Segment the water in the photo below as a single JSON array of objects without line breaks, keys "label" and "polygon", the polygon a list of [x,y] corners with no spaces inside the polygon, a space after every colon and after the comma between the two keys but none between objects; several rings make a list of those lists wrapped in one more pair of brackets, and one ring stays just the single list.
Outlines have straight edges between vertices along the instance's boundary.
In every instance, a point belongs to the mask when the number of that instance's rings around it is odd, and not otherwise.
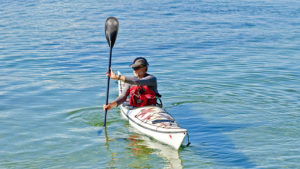
[{"label": "water", "polygon": [[[106,1],[84,0],[44,1],[11,1],[3,0],[0,4],[0,162],[0,168],[197,168],[300,168],[300,128],[300,73],[300,2],[295,0],[253,1],[248,0],[236,1],[219,0],[163,1],[122,1],[118,0]],[[108,115],[108,128],[98,137],[97,132],[103,124],[103,112],[100,106],[105,103],[106,80],[105,73],[107,69],[109,50],[104,34],[104,22],[108,16],[118,17],[120,24],[119,35],[113,51],[113,68],[127,75],[133,74],[128,66],[135,57],[146,56],[150,64],[149,72],[157,77],[165,108],[173,115],[181,126],[189,130],[192,145],[176,151],[137,132],[120,116],[119,109],[111,110]],[[110,101],[117,96],[117,83],[111,83]]]}]

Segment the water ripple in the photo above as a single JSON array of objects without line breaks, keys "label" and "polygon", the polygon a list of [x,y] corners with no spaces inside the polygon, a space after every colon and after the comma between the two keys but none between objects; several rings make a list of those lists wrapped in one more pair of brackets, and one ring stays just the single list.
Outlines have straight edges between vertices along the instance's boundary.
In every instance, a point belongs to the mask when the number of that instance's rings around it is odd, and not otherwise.
[{"label": "water ripple", "polygon": [[[280,168],[299,168],[299,140],[297,136],[299,132],[300,65],[299,52],[299,2],[291,0],[259,1],[212,1],[208,0],[174,1],[84,1],[80,0],[48,1],[12,1],[2,0],[0,6],[0,118],[1,168],[94,168],[101,166],[116,168]],[[175,152],[133,130],[126,120],[121,120],[118,108],[108,112],[108,128],[99,137],[96,132],[102,127],[104,114],[101,106],[105,103],[106,85],[106,78],[109,50],[104,34],[104,21],[109,16],[116,16],[120,23],[119,35],[113,51],[112,65],[115,70],[119,70],[125,75],[133,75],[129,65],[136,56],[145,56],[150,62],[149,72],[157,77],[159,90],[162,95],[165,107],[176,119],[178,123],[189,130],[192,145]],[[110,101],[117,97],[117,83],[111,83]]]}]

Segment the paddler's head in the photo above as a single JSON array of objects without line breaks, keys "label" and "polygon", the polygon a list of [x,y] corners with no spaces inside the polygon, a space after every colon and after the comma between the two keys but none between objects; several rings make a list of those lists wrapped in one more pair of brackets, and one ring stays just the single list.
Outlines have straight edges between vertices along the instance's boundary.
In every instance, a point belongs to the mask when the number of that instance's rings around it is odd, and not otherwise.
[{"label": "paddler's head", "polygon": [[148,64],[147,60],[143,57],[139,57],[135,58],[133,62],[130,66],[132,67],[135,77],[136,75],[139,79],[140,78],[144,77],[147,71],[148,67],[149,64]]}]

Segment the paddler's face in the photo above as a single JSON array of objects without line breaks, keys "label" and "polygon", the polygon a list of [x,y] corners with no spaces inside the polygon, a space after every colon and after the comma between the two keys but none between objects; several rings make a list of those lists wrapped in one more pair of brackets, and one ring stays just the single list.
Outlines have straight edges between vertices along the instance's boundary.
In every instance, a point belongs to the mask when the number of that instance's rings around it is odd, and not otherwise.
[{"label": "paddler's face", "polygon": [[144,77],[144,76],[146,72],[146,67],[139,67],[137,68],[133,68],[133,70],[134,76],[139,77],[139,78]]}]

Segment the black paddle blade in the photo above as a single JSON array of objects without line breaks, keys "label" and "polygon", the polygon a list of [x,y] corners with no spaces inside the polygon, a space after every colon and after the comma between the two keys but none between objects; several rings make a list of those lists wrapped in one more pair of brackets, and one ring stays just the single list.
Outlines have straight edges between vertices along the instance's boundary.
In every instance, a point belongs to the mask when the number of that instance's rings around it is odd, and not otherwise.
[{"label": "black paddle blade", "polygon": [[114,45],[117,37],[119,25],[119,23],[117,19],[118,18],[112,17],[108,17],[110,18],[107,18],[105,25],[105,33],[108,44],[110,48],[113,48]]}]

